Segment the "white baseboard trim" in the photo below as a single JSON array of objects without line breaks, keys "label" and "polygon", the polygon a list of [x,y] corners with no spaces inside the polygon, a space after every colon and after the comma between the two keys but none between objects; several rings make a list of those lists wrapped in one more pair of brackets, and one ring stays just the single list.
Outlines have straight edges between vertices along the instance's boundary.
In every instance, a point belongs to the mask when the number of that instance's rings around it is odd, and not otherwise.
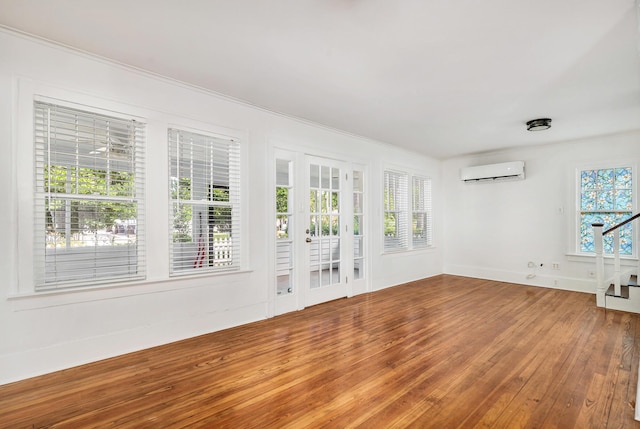
[{"label": "white baseboard trim", "polygon": [[533,277],[529,279],[530,272],[520,272],[482,268],[483,267],[456,265],[445,267],[444,274],[449,274],[512,283],[541,287],[572,291],[595,294],[596,290],[596,283],[595,279],[576,278],[559,276],[553,276],[546,273],[537,274]]},{"label": "white baseboard trim", "polygon": [[43,348],[0,356],[0,385],[9,383],[105,359],[193,337],[260,320],[256,315],[265,313],[265,303],[254,304],[254,305],[228,311],[212,313],[201,317],[176,321],[172,320],[163,323],[115,333],[104,336],[87,338]]}]

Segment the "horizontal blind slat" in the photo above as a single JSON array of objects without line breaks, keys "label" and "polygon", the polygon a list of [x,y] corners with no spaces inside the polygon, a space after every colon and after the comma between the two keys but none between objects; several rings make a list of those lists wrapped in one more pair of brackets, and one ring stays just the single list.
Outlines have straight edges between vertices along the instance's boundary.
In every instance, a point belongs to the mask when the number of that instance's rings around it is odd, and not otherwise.
[{"label": "horizontal blind slat", "polygon": [[[144,278],[145,268],[144,235],[139,232],[144,229],[144,124],[130,119],[114,117],[55,104],[36,101],[34,105],[34,132],[36,195],[34,228],[36,233],[35,253],[36,291],[60,287],[74,287]],[[109,213],[120,214],[123,219],[114,219]]]},{"label": "horizontal blind slat", "polygon": [[232,140],[171,128],[168,133],[169,150],[170,200],[169,212],[171,221],[169,227],[170,243],[170,271],[172,275],[224,271],[240,268],[240,190],[239,143]]}]

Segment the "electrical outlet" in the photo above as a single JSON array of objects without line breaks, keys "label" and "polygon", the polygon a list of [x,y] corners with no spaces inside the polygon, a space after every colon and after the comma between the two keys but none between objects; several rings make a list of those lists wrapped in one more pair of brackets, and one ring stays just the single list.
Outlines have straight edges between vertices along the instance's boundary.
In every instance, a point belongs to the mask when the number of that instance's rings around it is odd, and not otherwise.
[{"label": "electrical outlet", "polygon": [[560,268],[560,264],[556,262],[553,262],[551,265],[553,270],[559,270]]}]

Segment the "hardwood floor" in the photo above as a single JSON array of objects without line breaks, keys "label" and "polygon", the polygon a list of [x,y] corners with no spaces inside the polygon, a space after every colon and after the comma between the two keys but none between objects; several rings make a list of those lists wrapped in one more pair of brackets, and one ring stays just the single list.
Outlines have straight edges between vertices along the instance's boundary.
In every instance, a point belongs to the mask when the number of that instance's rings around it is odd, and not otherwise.
[{"label": "hardwood floor", "polygon": [[591,295],[445,275],[369,294],[327,303],[275,318],[19,382],[0,387],[0,426],[4,428],[148,428],[208,427],[213,428],[405,428],[640,428],[633,419],[640,347],[640,319],[637,315],[595,308],[595,297]]}]

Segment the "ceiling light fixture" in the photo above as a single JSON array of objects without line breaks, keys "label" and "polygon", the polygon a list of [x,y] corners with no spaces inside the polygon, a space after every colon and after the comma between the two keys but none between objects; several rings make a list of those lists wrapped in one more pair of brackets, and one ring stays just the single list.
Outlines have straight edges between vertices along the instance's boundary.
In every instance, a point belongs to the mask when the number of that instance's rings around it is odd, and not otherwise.
[{"label": "ceiling light fixture", "polygon": [[546,130],[550,128],[552,119],[546,118],[539,118],[541,119],[537,119],[531,120],[526,123],[528,132],[529,131],[535,131]]}]

